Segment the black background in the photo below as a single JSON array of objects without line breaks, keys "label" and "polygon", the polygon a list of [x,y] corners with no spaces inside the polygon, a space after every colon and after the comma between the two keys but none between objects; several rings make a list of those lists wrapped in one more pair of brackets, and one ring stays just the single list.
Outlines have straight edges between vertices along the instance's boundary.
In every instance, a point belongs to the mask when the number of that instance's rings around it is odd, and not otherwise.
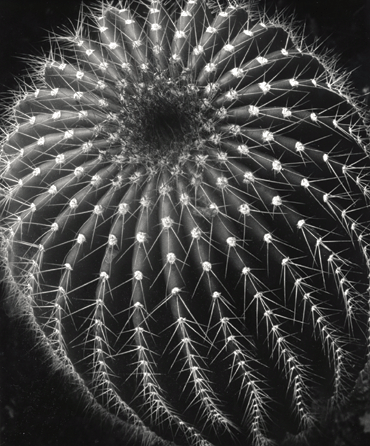
[{"label": "black background", "polygon": [[[29,446],[98,445],[111,446],[128,444],[113,432],[108,424],[91,417],[87,418],[77,396],[65,391],[65,386],[58,376],[51,377],[48,373],[48,363],[33,348],[33,340],[15,322],[10,320],[6,304],[1,304],[0,312],[0,446]],[[324,45],[338,54],[340,65],[352,72],[353,88],[366,99],[370,84],[370,0],[360,0],[343,1],[337,0],[265,0],[273,8],[295,10],[297,18],[304,23],[311,36],[325,40]],[[76,23],[80,8],[80,2],[76,0],[0,0],[0,92],[3,97],[9,96],[8,89],[17,89],[17,81],[27,70],[26,58],[31,58],[48,52],[48,31],[62,32],[63,27],[71,27],[70,23]],[[326,443],[344,446],[351,445],[362,446],[363,437],[347,436],[338,442]],[[97,3],[85,0],[86,6]]]}]

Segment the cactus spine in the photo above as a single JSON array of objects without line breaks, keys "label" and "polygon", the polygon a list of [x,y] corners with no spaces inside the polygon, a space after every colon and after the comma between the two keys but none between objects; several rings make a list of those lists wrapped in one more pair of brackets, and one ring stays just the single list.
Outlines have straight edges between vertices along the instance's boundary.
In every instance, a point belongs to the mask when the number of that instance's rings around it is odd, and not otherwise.
[{"label": "cactus spine", "polygon": [[108,412],[139,427],[147,426],[164,439],[186,445],[271,444],[282,435],[279,428],[297,433],[309,431],[318,421],[317,401],[324,399],[331,405],[343,403],[366,359],[369,337],[369,161],[363,111],[336,72],[334,62],[316,54],[283,18],[269,18],[251,5],[233,1],[224,10],[212,2],[190,0],[167,7],[166,2],[151,0],[144,15],[125,4],[104,3],[82,19],[73,33],[58,39],[53,54],[38,63],[32,85],[19,95],[7,116],[11,122],[3,141],[1,158],[3,259],[7,266],[7,280],[21,312],[47,345],[56,366],[82,381],[86,393]]}]

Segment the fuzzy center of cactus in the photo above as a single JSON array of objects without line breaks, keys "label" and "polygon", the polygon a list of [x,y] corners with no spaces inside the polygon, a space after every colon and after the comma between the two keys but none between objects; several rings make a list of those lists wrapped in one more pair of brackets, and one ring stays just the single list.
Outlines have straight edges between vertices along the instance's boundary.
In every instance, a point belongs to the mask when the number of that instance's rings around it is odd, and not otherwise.
[{"label": "fuzzy center of cactus", "polygon": [[180,157],[195,145],[205,132],[205,122],[208,118],[207,113],[204,113],[204,103],[198,96],[197,89],[193,89],[186,78],[175,81],[171,79],[161,77],[148,83],[134,83],[129,86],[129,90],[134,90],[133,94],[122,95],[122,107],[119,119],[119,137],[122,153],[133,156],[140,159],[145,158],[150,164],[173,164],[178,162]]}]

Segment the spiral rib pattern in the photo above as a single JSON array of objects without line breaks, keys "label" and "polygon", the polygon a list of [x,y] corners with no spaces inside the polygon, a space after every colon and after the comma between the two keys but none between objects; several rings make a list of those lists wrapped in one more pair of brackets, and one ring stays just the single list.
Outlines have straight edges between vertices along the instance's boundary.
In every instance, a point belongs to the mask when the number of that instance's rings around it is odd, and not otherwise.
[{"label": "spiral rib pattern", "polygon": [[316,424],[318,401],[343,402],[366,358],[368,340],[369,262],[369,160],[363,114],[330,61],[314,53],[283,18],[271,18],[235,1],[223,10],[204,1],[189,0],[169,10],[162,1],[153,0],[145,12],[105,3],[82,19],[74,33],[60,38],[52,55],[39,63],[33,86],[20,95],[12,109],[7,137],[2,142],[3,217],[9,267],[22,305],[38,324],[54,351],[55,361],[83,379],[96,401],[112,413],[139,426],[147,425],[166,439],[189,445],[251,444],[257,446],[271,444],[283,431],[304,432]]}]

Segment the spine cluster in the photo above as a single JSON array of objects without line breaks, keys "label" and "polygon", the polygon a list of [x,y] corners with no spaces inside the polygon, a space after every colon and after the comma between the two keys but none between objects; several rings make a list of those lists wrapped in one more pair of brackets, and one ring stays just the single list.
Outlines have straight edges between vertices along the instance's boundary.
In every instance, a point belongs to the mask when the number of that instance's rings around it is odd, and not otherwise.
[{"label": "spine cluster", "polygon": [[25,87],[8,113],[10,123],[1,146],[2,254],[8,269],[7,277],[20,309],[48,344],[56,366],[79,378],[100,406],[123,420],[154,430],[161,438],[188,446],[273,444],[285,431],[306,432],[317,424],[319,401],[325,400],[330,406],[343,403],[366,359],[369,341],[370,192],[368,143],[362,111],[330,61],[314,52],[283,18],[270,18],[243,2],[232,2],[224,9],[203,0],[190,0],[167,7],[166,2],[153,0],[137,9],[105,2],[83,17],[73,33],[59,38],[50,57],[39,62],[31,86]]}]

